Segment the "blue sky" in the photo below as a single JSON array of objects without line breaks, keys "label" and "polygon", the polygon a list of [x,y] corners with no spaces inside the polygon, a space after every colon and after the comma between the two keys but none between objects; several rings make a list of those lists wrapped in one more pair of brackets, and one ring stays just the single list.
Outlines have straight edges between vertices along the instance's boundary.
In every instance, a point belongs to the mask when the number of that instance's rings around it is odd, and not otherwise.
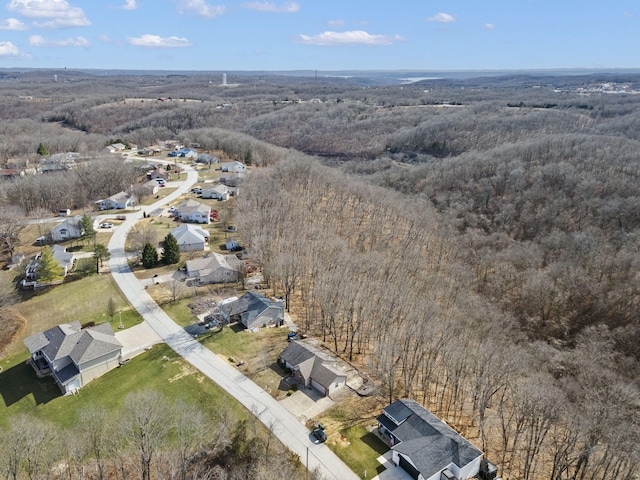
[{"label": "blue sky", "polygon": [[582,68],[640,68],[640,2],[636,0],[554,0],[394,0],[300,0],[294,1],[168,0],[0,0],[0,67],[195,70],[213,71],[234,70],[478,70]]}]

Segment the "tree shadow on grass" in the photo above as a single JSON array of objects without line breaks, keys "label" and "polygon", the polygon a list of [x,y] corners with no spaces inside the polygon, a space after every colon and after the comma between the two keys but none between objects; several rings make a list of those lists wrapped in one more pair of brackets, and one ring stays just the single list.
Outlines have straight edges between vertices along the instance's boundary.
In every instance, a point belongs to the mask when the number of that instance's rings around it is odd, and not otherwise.
[{"label": "tree shadow on grass", "polygon": [[0,396],[3,400],[5,405],[8,407],[18,402],[29,395],[33,396],[36,405],[45,404],[56,398],[60,397],[62,394],[60,389],[51,377],[38,378],[32,367],[24,362],[20,363],[0,373]]}]

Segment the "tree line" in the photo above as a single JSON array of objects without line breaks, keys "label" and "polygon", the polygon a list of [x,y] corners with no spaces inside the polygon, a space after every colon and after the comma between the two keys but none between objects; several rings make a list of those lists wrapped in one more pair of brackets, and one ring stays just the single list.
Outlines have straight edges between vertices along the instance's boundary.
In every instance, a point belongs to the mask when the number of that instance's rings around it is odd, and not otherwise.
[{"label": "tree line", "polygon": [[638,391],[621,366],[638,365],[613,349],[614,336],[603,321],[594,321],[574,336],[571,349],[545,341],[544,337],[528,338],[518,325],[517,317],[483,292],[455,230],[428,200],[419,196],[404,196],[345,175],[301,155],[294,155],[269,169],[254,171],[242,194],[236,199],[235,214],[239,229],[272,287],[283,296],[287,310],[294,295],[301,297],[303,306],[296,311],[301,329],[322,339],[330,349],[370,371],[379,383],[388,402],[400,397],[414,397],[435,413],[480,440],[481,446],[500,466],[503,478],[549,478],[555,480],[575,479],[634,478],[638,465]]},{"label": "tree line", "polygon": [[10,418],[0,437],[0,467],[3,477],[12,480],[27,479],[120,479],[139,478],[143,480],[169,478],[179,480],[197,479],[224,480],[255,479],[285,479],[300,475],[302,468],[298,458],[282,448],[272,433],[260,428],[253,422],[238,418],[225,409],[218,409],[214,415],[205,412],[199,407],[180,399],[172,401],[155,391],[145,390],[128,394],[118,411],[112,411],[101,405],[92,405],[77,412],[77,423],[73,427],[64,428],[34,416],[19,414]]}]

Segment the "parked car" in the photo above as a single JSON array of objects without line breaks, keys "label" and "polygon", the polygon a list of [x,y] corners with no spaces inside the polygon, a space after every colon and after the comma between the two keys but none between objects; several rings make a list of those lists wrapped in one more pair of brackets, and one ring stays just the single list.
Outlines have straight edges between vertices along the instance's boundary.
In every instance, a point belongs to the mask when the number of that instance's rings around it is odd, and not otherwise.
[{"label": "parked car", "polygon": [[111,223],[105,222],[100,224],[99,227],[102,228],[108,229],[113,227],[113,224]]},{"label": "parked car", "polygon": [[176,211],[176,207],[174,206],[170,206],[168,209],[169,212],[174,213]]},{"label": "parked car", "polygon": [[164,179],[160,178],[156,178],[156,180],[159,184],[163,184],[167,182]]},{"label": "parked car", "polygon": [[202,189],[198,187],[195,187],[191,189],[191,193],[198,194],[202,194]]},{"label": "parked car", "polygon": [[325,442],[327,438],[323,426],[319,426],[315,428],[312,431],[313,436],[321,443]]}]

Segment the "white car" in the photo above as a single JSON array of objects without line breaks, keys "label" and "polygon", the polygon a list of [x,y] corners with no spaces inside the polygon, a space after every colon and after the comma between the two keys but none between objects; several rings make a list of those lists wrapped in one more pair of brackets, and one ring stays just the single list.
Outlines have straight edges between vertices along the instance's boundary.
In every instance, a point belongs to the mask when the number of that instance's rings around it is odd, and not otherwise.
[{"label": "white car", "polygon": [[169,207],[168,211],[172,213],[176,211],[176,207],[174,206],[170,206],[172,207]]},{"label": "white car", "polygon": [[111,223],[105,222],[100,224],[99,227],[102,228],[108,229],[113,227],[113,224]]}]

